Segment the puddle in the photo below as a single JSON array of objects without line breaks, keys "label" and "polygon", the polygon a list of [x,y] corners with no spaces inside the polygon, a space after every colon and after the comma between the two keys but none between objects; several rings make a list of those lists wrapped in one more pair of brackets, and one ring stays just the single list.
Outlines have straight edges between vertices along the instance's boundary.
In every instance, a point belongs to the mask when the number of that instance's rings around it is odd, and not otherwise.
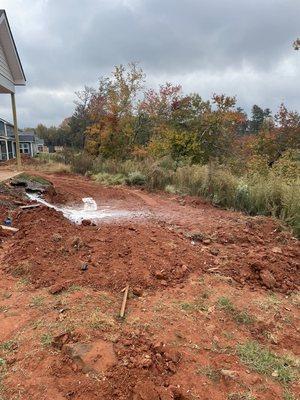
[{"label": "puddle", "polygon": [[50,203],[45,200],[38,195],[34,193],[26,193],[30,200],[35,201],[62,213],[64,217],[77,224],[80,224],[82,220],[87,219],[92,221],[96,223],[102,220],[117,219],[140,218],[145,217],[149,215],[149,213],[142,211],[133,211],[118,209],[114,209],[109,206],[98,207],[97,204],[93,198],[83,198],[82,200],[83,204],[76,206],[57,206]]}]

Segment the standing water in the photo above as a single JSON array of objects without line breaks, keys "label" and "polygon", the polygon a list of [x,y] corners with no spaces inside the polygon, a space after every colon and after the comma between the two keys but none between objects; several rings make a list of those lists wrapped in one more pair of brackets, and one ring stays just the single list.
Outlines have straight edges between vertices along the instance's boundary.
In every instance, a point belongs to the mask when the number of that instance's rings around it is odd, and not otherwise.
[{"label": "standing water", "polygon": [[83,205],[81,205],[70,207],[72,206],[57,206],[50,203],[45,200],[38,195],[34,193],[26,193],[30,200],[38,202],[46,206],[62,213],[64,217],[77,224],[79,224],[84,220],[90,220],[95,223],[100,220],[113,219],[124,219],[132,217],[142,217],[147,215],[147,213],[134,211],[114,209],[110,208],[110,206],[103,206],[99,209],[94,199],[90,197],[82,198]]}]

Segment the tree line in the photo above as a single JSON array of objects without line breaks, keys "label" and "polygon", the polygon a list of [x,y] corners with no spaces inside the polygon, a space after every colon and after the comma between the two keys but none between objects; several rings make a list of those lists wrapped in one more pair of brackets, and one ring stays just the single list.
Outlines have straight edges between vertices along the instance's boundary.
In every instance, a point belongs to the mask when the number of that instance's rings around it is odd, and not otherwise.
[{"label": "tree line", "polygon": [[221,162],[233,157],[246,157],[250,154],[258,154],[267,157],[270,163],[275,162],[287,149],[300,147],[300,116],[298,112],[288,110],[282,103],[274,116],[269,108],[264,109],[255,104],[252,108],[250,119],[242,108],[238,107],[236,97],[214,94],[210,100],[204,100],[198,93],[184,94],[181,86],[168,83],[162,84],[158,90],[145,89],[145,74],[137,64],[132,63],[127,66],[116,66],[111,75],[100,79],[97,88],[86,87],[76,94],[75,108],[72,116],[65,119],[60,126],[48,128],[41,124],[36,127],[36,134],[45,139],[45,144],[69,147],[84,151],[93,157],[112,158],[123,160],[132,157],[149,157],[159,158],[170,154],[174,160],[188,159],[193,163],[206,163],[214,158]]}]

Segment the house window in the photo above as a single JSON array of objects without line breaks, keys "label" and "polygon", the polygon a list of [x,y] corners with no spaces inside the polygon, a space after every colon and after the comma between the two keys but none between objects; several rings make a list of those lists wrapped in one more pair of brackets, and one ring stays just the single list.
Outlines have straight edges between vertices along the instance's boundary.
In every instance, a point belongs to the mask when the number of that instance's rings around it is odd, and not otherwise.
[{"label": "house window", "polygon": [[3,121],[0,121],[0,135],[5,136],[5,132],[4,123]]},{"label": "house window", "polygon": [[29,143],[20,143],[20,152],[23,154],[29,154],[30,152],[29,147]]},{"label": "house window", "polygon": [[7,136],[13,137],[14,135],[14,130],[12,126],[8,125],[6,125]]}]

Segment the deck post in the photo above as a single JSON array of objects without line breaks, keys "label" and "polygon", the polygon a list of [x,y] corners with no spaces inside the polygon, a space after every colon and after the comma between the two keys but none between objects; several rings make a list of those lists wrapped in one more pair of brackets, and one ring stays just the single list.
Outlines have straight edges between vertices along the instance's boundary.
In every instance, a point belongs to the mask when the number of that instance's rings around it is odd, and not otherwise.
[{"label": "deck post", "polygon": [[21,160],[20,147],[18,129],[17,120],[16,105],[15,98],[15,94],[13,93],[11,93],[11,99],[13,116],[14,130],[15,139],[16,143],[16,151],[17,165],[17,169],[20,170],[21,170]]}]

